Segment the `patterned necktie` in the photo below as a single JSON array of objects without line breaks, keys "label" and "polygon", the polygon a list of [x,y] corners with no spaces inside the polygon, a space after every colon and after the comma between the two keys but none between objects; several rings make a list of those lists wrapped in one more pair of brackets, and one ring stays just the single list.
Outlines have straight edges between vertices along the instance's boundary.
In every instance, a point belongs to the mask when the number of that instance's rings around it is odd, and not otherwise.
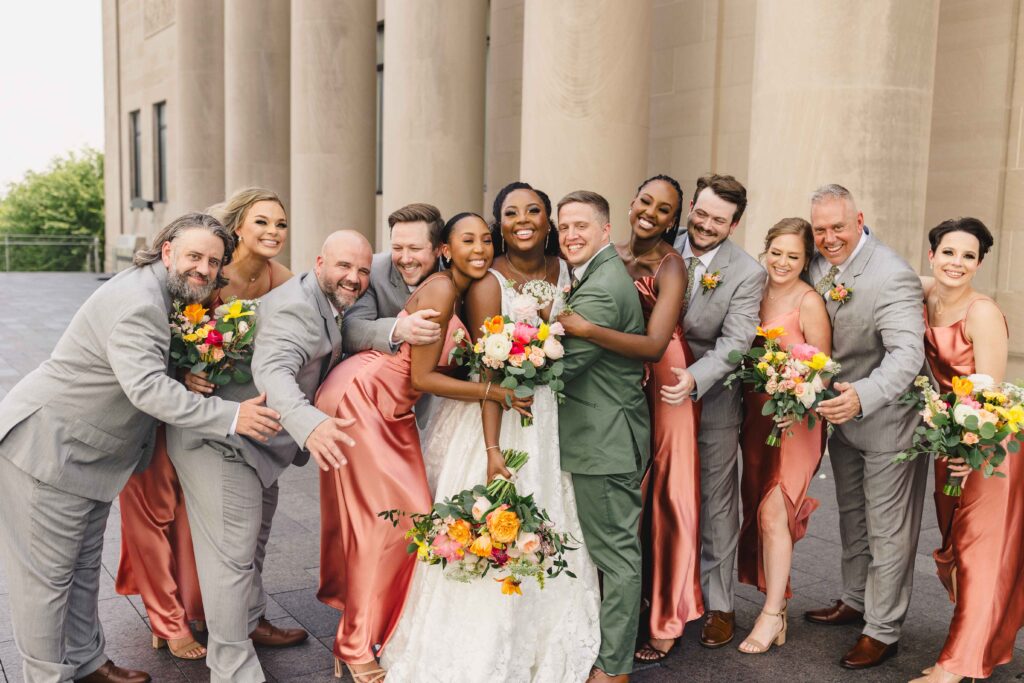
[{"label": "patterned necktie", "polygon": [[695,288],[696,284],[694,281],[696,270],[700,262],[698,257],[692,256],[686,259],[687,270],[686,289],[684,294],[683,305],[685,311],[691,297],[691,293]]},{"label": "patterned necktie", "polygon": [[575,275],[575,269],[573,269],[571,274],[570,291],[574,290],[578,287],[580,282],[579,278]]},{"label": "patterned necktie", "polygon": [[838,266],[833,265],[817,284],[815,288],[818,293],[823,296],[831,289],[835,283],[835,278],[839,271]]}]

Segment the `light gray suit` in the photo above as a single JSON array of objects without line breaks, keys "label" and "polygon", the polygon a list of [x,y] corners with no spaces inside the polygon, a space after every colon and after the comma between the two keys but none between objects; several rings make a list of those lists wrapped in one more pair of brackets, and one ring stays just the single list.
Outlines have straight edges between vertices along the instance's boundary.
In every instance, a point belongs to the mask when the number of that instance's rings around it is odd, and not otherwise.
[{"label": "light gray suit", "polygon": [[185,492],[210,638],[207,659],[212,681],[264,681],[264,676],[249,636],[266,609],[266,600],[260,574],[277,497],[277,478],[288,465],[305,465],[310,454],[299,447],[326,416],[310,404],[323,378],[341,356],[341,333],[329,303],[312,272],[295,277],[263,296],[257,312],[252,381],[244,384],[231,384],[217,389],[217,395],[245,400],[267,392],[267,405],[280,413],[284,430],[264,444],[248,438],[208,439],[185,430],[167,428],[168,450]]},{"label": "light gray suit", "polygon": [[[920,421],[913,407],[898,400],[909,389],[924,363],[923,341],[922,290],[919,277],[902,258],[865,230],[866,242],[835,281],[852,291],[845,304],[826,299],[826,308],[833,324],[833,358],[843,366],[835,381],[852,382],[861,402],[862,416],[836,427],[828,445],[835,478],[843,549],[843,602],[865,613],[865,634],[888,644],[897,641],[910,600],[914,562],[926,485],[928,459],[921,458],[909,463],[894,463],[895,454],[911,445],[914,429]],[[816,254],[809,272],[815,285],[831,267],[825,259]]]},{"label": "light gray suit", "polygon": [[239,405],[216,398],[208,400],[189,392],[167,374],[170,337],[168,318],[171,309],[165,266],[160,263],[126,270],[102,286],[82,305],[48,359],[13,388],[0,404],[0,543],[9,581],[12,618],[26,682],[68,681],[88,675],[105,662],[104,639],[96,608],[103,534],[110,503],[133,472],[149,463],[156,421],[179,425],[209,439],[228,435]]},{"label": "light gray suit", "polygon": [[[727,360],[731,351],[748,351],[755,336],[766,274],[763,268],[741,248],[727,240],[721,244],[708,269],[709,273],[718,271],[722,279],[717,287],[705,293],[699,283],[692,291],[684,318],[684,335],[696,360],[688,369],[696,381],[696,399],[702,400],[698,442],[701,471],[701,584],[707,610],[734,611],[734,562],[739,533],[738,432],[742,419],[740,386],[724,387],[723,380],[736,367]],[[674,246],[681,254],[687,238],[684,231]]]},{"label": "light gray suit", "polygon": [[[394,355],[401,346],[391,344],[391,332],[399,314],[404,308],[411,294],[409,287],[393,264],[390,252],[374,254],[368,290],[345,313],[345,333],[343,341],[343,349],[346,354],[353,354],[364,350],[373,349]],[[418,426],[424,430],[429,416],[433,396],[425,394],[416,402],[415,411]]]}]

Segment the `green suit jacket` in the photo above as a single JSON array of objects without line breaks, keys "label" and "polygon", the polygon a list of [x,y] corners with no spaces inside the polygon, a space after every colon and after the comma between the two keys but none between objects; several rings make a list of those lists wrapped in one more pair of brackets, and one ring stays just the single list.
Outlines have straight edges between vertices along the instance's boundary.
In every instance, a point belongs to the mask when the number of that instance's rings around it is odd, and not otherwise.
[{"label": "green suit jacket", "polygon": [[[643,363],[607,351],[585,340],[567,337],[565,341],[564,374],[566,402],[559,409],[559,431],[562,469],[571,473],[605,475],[643,471],[647,466],[650,450],[650,429],[649,410],[642,387]],[[594,324],[634,334],[645,334],[643,314],[635,284],[614,249],[610,246],[597,254],[567,299],[572,309]]]}]

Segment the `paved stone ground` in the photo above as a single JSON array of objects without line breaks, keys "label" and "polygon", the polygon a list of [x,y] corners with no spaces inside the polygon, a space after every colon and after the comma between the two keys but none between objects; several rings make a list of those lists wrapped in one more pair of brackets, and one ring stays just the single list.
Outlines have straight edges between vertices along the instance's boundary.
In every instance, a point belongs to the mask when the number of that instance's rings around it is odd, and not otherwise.
[{"label": "paved stone ground", "polygon": [[[786,646],[761,657],[742,656],[732,647],[711,651],[698,646],[699,622],[689,624],[681,644],[663,664],[645,667],[633,677],[639,683],[697,681],[837,681],[848,682],[907,681],[933,662],[943,641],[952,610],[935,577],[929,553],[939,540],[929,500],[917,558],[915,590],[899,655],[877,669],[857,673],[843,670],[835,662],[859,635],[856,627],[814,627],[799,618],[804,610],[826,605],[840,593],[840,552],[836,506],[830,468],[827,459],[810,492],[823,503],[811,520],[808,536],[797,545],[792,580],[795,597],[790,605],[790,636]],[[331,681],[332,677],[331,644],[339,613],[317,602],[319,507],[316,469],[291,467],[282,479],[280,503],[268,549],[264,578],[270,596],[268,617],[282,626],[302,625],[314,636],[302,646],[284,650],[259,652],[270,681]],[[0,274],[0,396],[45,358],[81,302],[101,283],[91,274]],[[203,663],[184,662],[150,648],[145,612],[139,599],[116,595],[113,586],[120,544],[119,513],[115,504],[107,527],[99,610],[108,642],[108,654],[121,665],[148,670],[156,681],[208,681]],[[5,579],[0,576],[0,681],[21,682],[20,662],[14,645]],[[753,623],[761,602],[758,592],[741,585],[737,607],[741,635]],[[1024,680],[1024,635],[1018,635],[1015,660],[997,670],[991,681]]]}]

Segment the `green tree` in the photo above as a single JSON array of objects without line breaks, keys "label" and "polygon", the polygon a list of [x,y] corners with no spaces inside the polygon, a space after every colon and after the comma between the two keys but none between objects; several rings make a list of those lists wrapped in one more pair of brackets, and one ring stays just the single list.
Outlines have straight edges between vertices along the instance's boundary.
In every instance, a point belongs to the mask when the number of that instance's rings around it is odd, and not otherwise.
[{"label": "green tree", "polygon": [[[20,182],[9,183],[6,195],[0,201],[0,252],[4,252],[3,235],[78,236],[97,236],[100,240],[99,255],[103,255],[104,221],[103,155],[97,150],[88,147],[78,152],[69,152],[66,156],[55,158],[45,172],[29,171]],[[83,269],[92,247],[12,246],[9,254],[11,270],[52,271],[79,271]],[[6,254],[0,253],[0,270],[4,267]]]}]

